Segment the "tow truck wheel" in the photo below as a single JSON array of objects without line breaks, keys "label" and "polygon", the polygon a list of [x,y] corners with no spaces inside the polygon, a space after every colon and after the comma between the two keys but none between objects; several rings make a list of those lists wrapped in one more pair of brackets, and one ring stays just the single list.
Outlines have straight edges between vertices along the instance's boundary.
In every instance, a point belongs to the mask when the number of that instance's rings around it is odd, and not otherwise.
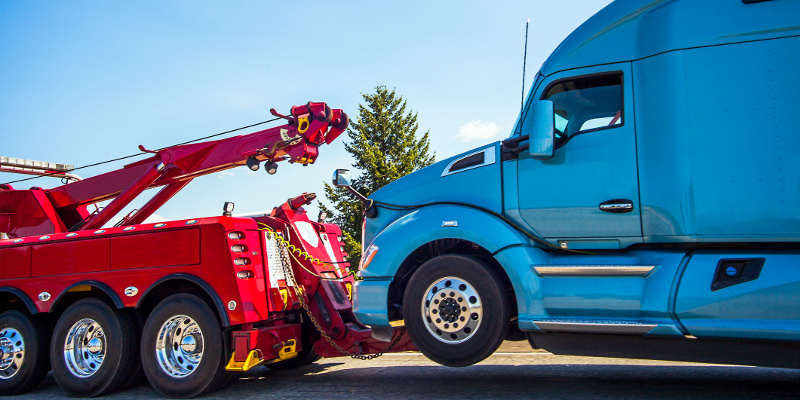
[{"label": "tow truck wheel", "polygon": [[70,306],[60,317],[55,327],[51,344],[50,358],[54,377],[59,386],[72,395],[80,397],[93,397],[112,392],[122,386],[136,370],[137,356],[137,343],[134,325],[130,316],[126,312],[116,310],[101,300],[90,298],[78,301]]},{"label": "tow truck wheel", "polygon": [[189,398],[217,389],[226,381],[230,374],[226,371],[221,328],[213,310],[201,299],[191,294],[177,294],[162,300],[147,318],[142,334],[141,351],[142,365],[148,380],[157,391],[168,397]]},{"label": "tow truck wheel", "polygon": [[419,350],[430,359],[441,364],[454,367],[466,366],[479,362],[493,353],[501,344],[507,333],[510,317],[508,301],[497,275],[482,262],[475,258],[459,255],[442,255],[425,262],[413,275],[406,288],[403,301],[403,313],[408,333]]},{"label": "tow truck wheel", "polygon": [[46,375],[49,368],[47,356],[47,348],[49,340],[48,328],[42,323],[19,311],[7,311],[0,314],[0,392],[4,395],[12,395],[25,393],[40,383]]}]

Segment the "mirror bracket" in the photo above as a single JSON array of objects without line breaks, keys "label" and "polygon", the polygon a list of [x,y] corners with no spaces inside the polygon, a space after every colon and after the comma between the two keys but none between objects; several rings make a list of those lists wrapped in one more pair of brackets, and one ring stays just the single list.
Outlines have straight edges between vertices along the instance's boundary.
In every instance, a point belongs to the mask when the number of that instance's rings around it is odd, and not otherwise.
[{"label": "mirror bracket", "polygon": [[366,197],[353,188],[351,185],[352,180],[350,171],[346,169],[335,169],[333,176],[333,186],[346,189],[362,203],[365,216],[373,219],[377,214],[377,208],[373,207],[374,201]]}]

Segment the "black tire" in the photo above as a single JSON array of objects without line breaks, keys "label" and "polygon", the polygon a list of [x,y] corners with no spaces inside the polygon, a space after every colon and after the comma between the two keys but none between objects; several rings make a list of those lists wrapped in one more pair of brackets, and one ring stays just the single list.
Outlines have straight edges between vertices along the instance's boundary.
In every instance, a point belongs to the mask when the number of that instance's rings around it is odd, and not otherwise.
[{"label": "black tire", "polygon": [[136,349],[134,356],[135,356],[135,360],[132,371],[131,371],[127,380],[120,386],[119,390],[123,390],[134,387],[146,381],[141,361],[139,347],[138,347],[141,339],[141,335],[144,323],[143,319],[139,313],[131,309],[129,313],[133,325]]},{"label": "black tire", "polygon": [[55,327],[51,344],[50,357],[54,377],[59,386],[73,396],[82,397],[95,397],[115,391],[125,384],[136,371],[138,346],[135,328],[129,312],[125,310],[116,310],[102,300],[91,298],[80,300],[69,306],[59,319]]},{"label": "black tire", "polygon": [[0,395],[13,395],[25,393],[39,384],[46,375],[49,369],[48,349],[50,336],[49,329],[39,318],[33,318],[21,312],[12,310],[0,313],[0,345],[7,349],[10,347],[13,353],[12,358],[0,363]]},{"label": "black tire", "polygon": [[491,355],[500,345],[507,334],[510,318],[508,300],[498,276],[482,262],[474,258],[460,255],[442,255],[425,262],[414,274],[406,287],[403,300],[403,314],[408,334],[419,350],[430,359],[445,366],[458,367],[472,365]]},{"label": "black tire", "polygon": [[[147,319],[142,333],[141,350],[142,365],[148,380],[157,391],[168,397],[189,398],[220,388],[230,379],[230,373],[224,369],[227,361],[224,355],[223,337],[220,324],[215,313],[202,299],[190,294],[175,294],[161,301]],[[166,334],[163,341],[163,349],[158,349],[159,336],[162,331]]]}]

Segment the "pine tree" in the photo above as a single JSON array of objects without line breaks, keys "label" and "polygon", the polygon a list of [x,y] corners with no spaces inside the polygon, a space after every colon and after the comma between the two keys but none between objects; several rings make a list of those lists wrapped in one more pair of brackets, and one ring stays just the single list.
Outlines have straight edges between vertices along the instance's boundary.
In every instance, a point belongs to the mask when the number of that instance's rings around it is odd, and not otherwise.
[{"label": "pine tree", "polygon": [[[407,101],[401,96],[395,93],[395,89],[389,90],[383,85],[377,85],[373,94],[362,94],[365,105],[359,105],[357,119],[351,123],[347,130],[350,142],[345,144],[345,150],[355,158],[352,165],[360,175],[354,181],[352,186],[363,195],[367,196],[395,180],[416,170],[432,164],[436,155],[429,153],[429,131],[424,133],[418,140],[416,134],[418,129],[417,114],[407,109]],[[325,183],[325,195],[332,206],[332,210],[321,203],[320,208],[330,216],[330,221],[341,227],[346,240],[345,246],[352,268],[356,268],[361,254],[361,229],[363,214],[361,203],[345,190]]]}]

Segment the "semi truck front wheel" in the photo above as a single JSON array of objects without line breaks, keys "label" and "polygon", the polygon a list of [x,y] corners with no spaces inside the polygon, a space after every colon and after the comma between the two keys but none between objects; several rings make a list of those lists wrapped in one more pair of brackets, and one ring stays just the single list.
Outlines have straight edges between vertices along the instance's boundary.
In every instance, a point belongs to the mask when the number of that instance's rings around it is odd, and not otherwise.
[{"label": "semi truck front wheel", "polygon": [[409,335],[414,343],[422,353],[435,362],[454,367],[471,365],[485,359],[497,349],[507,334],[510,317],[509,305],[498,276],[481,261],[475,258],[459,255],[442,255],[425,262],[413,275],[406,288],[403,300],[403,315]]}]

